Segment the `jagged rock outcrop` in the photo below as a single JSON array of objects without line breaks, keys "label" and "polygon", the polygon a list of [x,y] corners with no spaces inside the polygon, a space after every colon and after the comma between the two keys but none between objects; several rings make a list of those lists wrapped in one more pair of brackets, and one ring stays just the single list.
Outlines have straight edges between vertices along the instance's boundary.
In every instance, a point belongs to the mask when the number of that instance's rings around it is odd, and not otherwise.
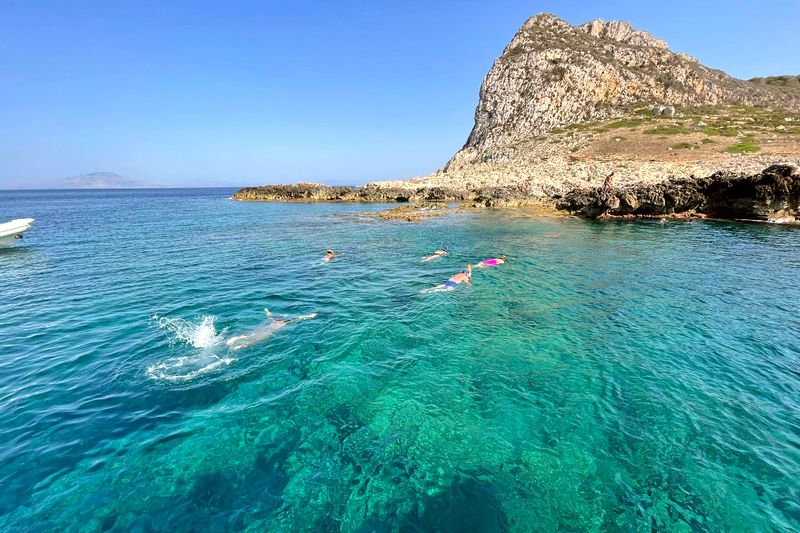
[{"label": "jagged rock outcrop", "polygon": [[504,148],[531,139],[556,127],[592,120],[620,116],[633,105],[642,102],[685,107],[725,104],[773,106],[800,112],[800,92],[782,90],[773,86],[735,79],[721,71],[707,68],[688,55],[671,52],[666,43],[644,32],[632,28],[628,22],[595,20],[580,26],[573,26],[551,14],[541,14],[527,20],[494,64],[482,84],[473,128],[465,145],[445,166],[444,172],[463,170],[476,163],[485,163],[504,156]]},{"label": "jagged rock outcrop", "polygon": [[231,197],[235,200],[250,201],[290,202],[358,202],[381,203],[421,201],[463,201],[469,197],[469,191],[433,186],[415,188],[405,187],[391,188],[366,185],[362,187],[340,186],[331,186],[314,183],[300,183],[293,185],[270,185],[242,188]]},{"label": "jagged rock outcrop", "polygon": [[[236,200],[252,201],[299,202],[305,202],[356,201],[357,194],[355,187],[339,186],[329,186],[316,183],[301,183],[296,184],[272,185],[245,187],[236,192],[232,198]],[[387,191],[387,195],[391,193]]]},{"label": "jagged rock outcrop", "polygon": [[557,203],[557,208],[590,218],[607,217],[637,217],[672,216],[687,213],[695,213],[714,218],[793,222],[800,216],[800,174],[797,167],[788,165],[773,165],[754,175],[739,175],[721,172],[700,179],[674,179],[652,185],[642,185],[606,192],[599,188],[573,190]]}]

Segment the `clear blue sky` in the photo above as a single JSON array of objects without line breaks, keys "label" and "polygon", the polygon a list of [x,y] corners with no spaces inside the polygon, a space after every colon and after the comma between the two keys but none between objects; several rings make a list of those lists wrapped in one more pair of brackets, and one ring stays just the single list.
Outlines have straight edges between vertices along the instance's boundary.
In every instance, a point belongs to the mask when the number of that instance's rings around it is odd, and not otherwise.
[{"label": "clear blue sky", "polygon": [[525,18],[546,10],[576,24],[595,18],[627,20],[707,64],[742,78],[773,74],[800,74],[798,37],[799,0],[749,1],[547,1],[301,1],[0,0],[0,188],[30,180],[50,180],[95,171],[111,171],[155,183],[174,185],[253,184],[310,180],[340,184],[424,175],[439,168],[467,140],[482,78]]}]

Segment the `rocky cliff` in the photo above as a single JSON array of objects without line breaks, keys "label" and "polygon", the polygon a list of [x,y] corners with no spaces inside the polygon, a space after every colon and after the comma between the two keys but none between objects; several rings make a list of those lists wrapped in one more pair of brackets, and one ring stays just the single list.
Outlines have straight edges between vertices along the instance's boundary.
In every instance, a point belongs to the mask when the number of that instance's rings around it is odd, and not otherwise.
[{"label": "rocky cliff", "polygon": [[458,170],[475,163],[484,163],[507,157],[506,147],[534,138],[557,127],[594,120],[623,116],[639,102],[691,108],[700,106],[735,105],[775,107],[800,112],[800,92],[782,90],[772,85],[734,79],[723,72],[705,67],[692,57],[670,51],[666,43],[644,32],[632,28],[628,22],[595,20],[576,27],[550,14],[540,14],[526,21],[494,64],[482,84],[473,128],[465,145],[446,165],[444,172]]},{"label": "rocky cliff", "polygon": [[[794,220],[798,216],[797,189],[800,179],[796,171],[773,171],[800,166],[800,87],[795,76],[781,76],[743,81],[706,67],[688,55],[672,52],[666,43],[622,21],[605,22],[598,19],[576,27],[552,15],[543,13],[527,20],[491,68],[482,85],[473,128],[464,147],[440,170],[429,176],[402,181],[374,182],[358,188],[333,188],[321,185],[271,186],[243,189],[233,197],[240,200],[393,202],[457,201],[469,206],[500,207],[553,205],[583,216],[670,216],[676,213],[699,213],[721,217]],[[613,173],[614,191],[597,196],[605,177]]]}]

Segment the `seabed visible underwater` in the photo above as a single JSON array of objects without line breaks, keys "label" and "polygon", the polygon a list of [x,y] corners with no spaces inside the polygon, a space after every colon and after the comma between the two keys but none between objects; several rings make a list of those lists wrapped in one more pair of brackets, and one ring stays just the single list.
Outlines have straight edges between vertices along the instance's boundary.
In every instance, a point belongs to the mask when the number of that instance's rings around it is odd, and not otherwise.
[{"label": "seabed visible underwater", "polygon": [[[0,255],[0,530],[163,531],[792,531],[800,529],[800,229],[716,222],[591,222],[568,218],[526,218],[521,211],[469,212],[416,224],[360,220],[355,213],[387,206],[245,203],[229,201],[231,190],[80,191],[0,193],[1,218],[34,217],[38,220],[24,241]],[[444,293],[419,294],[472,263],[506,253],[509,264],[475,271],[472,286]],[[225,340],[267,325],[265,306],[276,316],[318,315],[277,329],[249,348],[232,351]],[[450,256],[423,264],[421,256],[448,245]],[[341,255],[329,265],[320,261],[326,247]]]}]

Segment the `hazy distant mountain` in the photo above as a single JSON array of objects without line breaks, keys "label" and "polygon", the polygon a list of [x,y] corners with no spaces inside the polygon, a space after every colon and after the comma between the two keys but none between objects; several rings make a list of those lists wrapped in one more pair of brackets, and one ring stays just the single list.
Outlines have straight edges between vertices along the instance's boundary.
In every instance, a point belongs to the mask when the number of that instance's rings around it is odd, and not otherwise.
[{"label": "hazy distant mountain", "polygon": [[29,189],[105,189],[138,188],[157,188],[162,186],[148,183],[133,178],[122,176],[112,172],[94,172],[81,175],[55,180],[24,182],[12,183],[10,188]]},{"label": "hazy distant mountain", "polygon": [[133,178],[122,176],[112,172],[94,172],[90,173],[71,177],[61,180],[61,188],[93,189],[114,188],[142,188],[159,187],[156,185],[150,184]]}]

